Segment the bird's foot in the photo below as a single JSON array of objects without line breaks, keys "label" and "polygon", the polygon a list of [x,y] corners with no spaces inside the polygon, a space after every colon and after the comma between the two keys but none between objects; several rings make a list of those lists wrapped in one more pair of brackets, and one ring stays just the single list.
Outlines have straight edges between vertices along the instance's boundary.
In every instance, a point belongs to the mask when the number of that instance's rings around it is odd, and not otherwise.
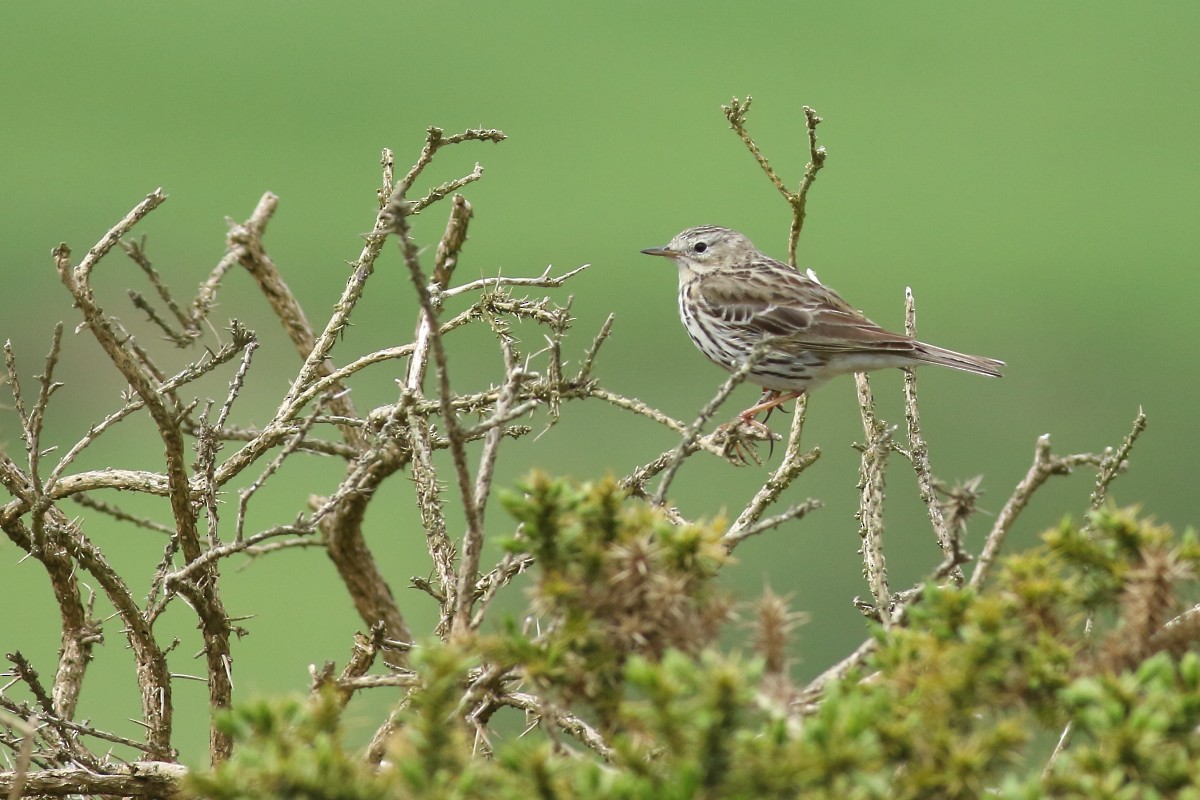
[{"label": "bird's foot", "polygon": [[757,465],[761,465],[762,461],[755,448],[756,443],[764,440],[770,442],[769,458],[773,451],[773,447],[776,436],[765,424],[753,418],[740,415],[733,420],[718,427],[713,433],[714,440],[721,444],[721,453],[732,462],[739,465],[747,465],[752,461]]},{"label": "bird's foot", "polygon": [[[718,433],[723,432],[725,437],[724,451],[727,457],[744,465],[748,463],[746,453],[750,454],[757,465],[762,463],[756,452],[748,447],[748,441],[769,441],[768,459],[772,456],[775,441],[780,438],[773,433],[765,423],[773,410],[782,406],[782,404],[799,397],[804,392],[793,392],[785,393],[773,390],[764,390],[758,403],[742,412],[730,422],[718,428]],[[757,415],[765,411],[766,415],[763,422],[756,419]]]}]

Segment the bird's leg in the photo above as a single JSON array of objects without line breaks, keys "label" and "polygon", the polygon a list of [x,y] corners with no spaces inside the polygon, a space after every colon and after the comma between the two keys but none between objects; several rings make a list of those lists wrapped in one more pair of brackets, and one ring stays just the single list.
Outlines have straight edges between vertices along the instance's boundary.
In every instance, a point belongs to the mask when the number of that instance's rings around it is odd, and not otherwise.
[{"label": "bird's leg", "polygon": [[[778,397],[781,393],[777,391],[768,389],[764,389],[758,402],[762,403]],[[767,409],[766,415],[761,422],[765,423],[768,422],[772,413],[778,408],[779,412],[786,414],[790,412],[782,406],[778,405]]]},{"label": "bird's leg", "polygon": [[765,427],[764,423],[753,419],[760,413],[764,411],[768,412],[768,417],[771,410],[802,395],[803,391],[784,393],[776,391],[766,391],[759,403],[740,413],[737,418],[743,423],[756,427],[760,426]]}]

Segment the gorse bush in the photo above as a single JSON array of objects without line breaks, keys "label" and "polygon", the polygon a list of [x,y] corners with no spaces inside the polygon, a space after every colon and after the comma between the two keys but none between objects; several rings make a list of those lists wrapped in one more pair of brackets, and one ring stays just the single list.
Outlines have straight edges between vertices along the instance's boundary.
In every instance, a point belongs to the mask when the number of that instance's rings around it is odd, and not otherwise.
[{"label": "gorse bush", "polygon": [[[620,574],[628,568],[631,540],[658,554],[655,567],[696,591],[691,611],[707,605],[717,532],[702,526],[681,530],[643,500],[621,500],[609,482],[581,487],[537,476],[505,502],[531,533],[527,548],[554,555],[535,562],[531,607],[551,628],[535,636],[515,630],[462,647],[433,643],[413,656],[418,682],[378,772],[337,747],[338,733],[327,695],[281,706],[255,706],[234,712],[235,757],[210,774],[191,777],[189,788],[211,797],[543,797],[582,798],[797,797],[831,798],[1112,797],[1191,796],[1200,766],[1200,656],[1189,650],[1198,614],[1189,606],[1200,556],[1193,533],[1178,538],[1127,509],[1103,508],[1082,526],[1066,521],[1035,549],[1004,559],[994,580],[982,589],[928,585],[898,626],[874,626],[875,651],[847,674],[825,684],[820,701],[802,704],[765,689],[764,658],[722,652],[712,637],[671,641],[672,633],[625,637],[623,631],[671,626],[653,606],[604,600],[585,610],[562,578]],[[498,652],[513,658],[513,680],[527,681],[550,699],[541,713],[553,715],[568,708],[605,719],[607,750],[589,756],[566,744],[497,736],[484,759],[461,719],[461,687]],[[1074,740],[1050,759],[1057,736],[1068,725]],[[313,782],[314,765],[327,762],[325,786]],[[580,642],[570,623],[578,619],[593,638]],[[1152,630],[1141,624],[1148,614],[1163,622]],[[609,695],[601,704],[588,692],[602,689]]]},{"label": "gorse bush", "polygon": [[[27,392],[23,358],[6,345],[6,373],[24,451],[19,461],[0,448],[0,527],[27,569],[43,571],[59,617],[45,622],[61,642],[56,664],[40,664],[6,641],[9,672],[0,688],[0,745],[10,756],[0,789],[11,796],[370,798],[978,797],[1140,797],[1194,794],[1200,606],[1196,606],[1197,544],[1106,500],[1146,422],[1140,411],[1122,444],[1099,453],[1055,454],[1046,435],[973,554],[963,542],[977,506],[979,478],[948,486],[935,475],[921,427],[916,375],[905,370],[903,426],[879,419],[868,377],[855,376],[862,419],[858,523],[867,597],[855,603],[866,619],[863,643],[804,685],[793,681],[794,631],[805,616],[772,590],[742,604],[719,585],[741,543],[818,510],[817,498],[779,506],[821,451],[802,446],[806,403],[800,398],[785,438],[742,420],[710,426],[751,363],[737,369],[690,422],[605,387],[592,373],[613,317],[581,348],[569,341],[570,303],[523,292],[557,289],[575,273],[458,281],[473,208],[462,193],[483,170],[419,187],[442,150],[505,140],[499,130],[430,130],[410,169],[400,175],[386,150],[372,221],[343,289],[324,317],[300,307],[263,240],[278,203],[271,193],[227,237],[225,254],[188,301],[178,299],[132,231],[168,198],[153,191],[77,260],[64,243],[52,255],[76,322],[54,326],[47,357]],[[223,593],[243,561],[303,547],[327,557],[362,627],[338,632],[351,646],[344,664],[315,666],[308,698],[253,703],[234,696],[241,634],[261,622],[231,615]],[[506,493],[493,485],[498,453],[583,404],[598,401],[670,432],[675,443],[613,478],[577,484],[536,472]],[[264,421],[242,410],[260,339],[242,320],[219,329],[212,316],[240,267],[294,347],[298,364]],[[915,586],[890,585],[883,531],[888,466],[911,470],[941,558]],[[410,340],[366,353],[346,352],[344,334],[375,273],[390,259],[410,279],[419,314]],[[761,484],[727,519],[701,521],[667,501],[673,479],[696,458],[769,461]],[[125,391],[115,399],[86,395],[94,414],[77,437],[52,441],[43,424],[52,400],[95,378],[58,374],[68,328],[94,340]],[[1080,467],[1097,475],[1082,523],[1063,522],[1036,550],[1004,557],[1004,543],[1039,486]],[[127,645],[135,669],[139,735],[123,736],[110,708],[81,720],[80,699],[105,645]],[[389,564],[375,554],[365,531],[383,489],[411,501],[420,521],[401,533],[426,546],[427,564]],[[809,189],[827,156],[816,140],[817,114],[804,109],[810,160],[797,192],[788,191],[746,130],[749,99],[726,106],[726,118],[790,205],[792,262]],[[187,770],[177,749],[175,687],[197,676],[208,690],[208,770]],[[124,322],[99,303],[97,265],[120,248],[155,291],[129,293],[141,324]],[[496,347],[495,375],[470,375],[475,392],[457,391],[446,341],[473,325]],[[318,456],[334,468],[306,489],[303,508],[269,509],[259,500],[293,461]],[[395,692],[373,706],[375,733],[362,753],[344,745],[343,716],[352,696]],[[145,559],[117,558],[87,529],[97,519],[142,531],[154,552]],[[362,410],[353,392],[364,372],[388,369],[398,388],[393,402]],[[437,611],[425,629],[398,599],[397,579],[423,593]],[[444,233],[424,251],[413,228],[420,216],[448,206]],[[161,462],[134,464],[127,444],[153,430]],[[186,643],[163,629],[167,615],[195,622]],[[199,652],[200,676],[180,674],[181,651]],[[907,296],[906,329],[915,334],[915,304]],[[498,615],[500,595],[522,614]],[[83,452],[109,467],[85,469]]]},{"label": "gorse bush", "polygon": [[521,536],[510,543],[510,550],[532,554],[537,574],[530,614],[539,621],[539,636],[532,638],[514,632],[504,637],[484,639],[484,647],[498,663],[517,669],[535,685],[551,688],[567,707],[582,699],[594,710],[602,728],[610,729],[623,692],[622,672],[628,658],[636,653],[658,658],[671,649],[694,655],[711,643],[729,611],[730,600],[712,584],[729,555],[720,542],[724,526],[696,524],[674,525],[649,503],[627,503],[614,480],[577,488],[539,474],[502,500],[520,524]]}]

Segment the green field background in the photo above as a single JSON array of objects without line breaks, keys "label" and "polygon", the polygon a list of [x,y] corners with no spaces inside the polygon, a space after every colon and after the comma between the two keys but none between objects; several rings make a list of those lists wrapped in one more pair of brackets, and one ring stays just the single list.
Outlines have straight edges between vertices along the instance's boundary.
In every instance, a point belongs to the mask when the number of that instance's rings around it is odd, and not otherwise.
[{"label": "green field background", "polygon": [[[70,446],[95,419],[119,407],[121,389],[57,283],[49,252],[61,240],[81,254],[146,193],[161,185],[171,198],[138,228],[160,273],[185,300],[224,253],[225,218],[246,219],[265,190],[281,197],[265,243],[317,327],[322,326],[373,221],[380,149],[391,146],[401,167],[416,158],[427,126],[502,128],[508,142],[460,147],[431,166],[425,186],[483,165],[486,178],[466,191],[476,210],[459,278],[592,266],[554,297],[574,296],[575,329],[564,351],[576,360],[610,311],[617,321],[596,368],[604,384],[689,419],[725,377],[690,345],[675,315],[675,269],[637,253],[694,224],[727,224],[783,258],[789,211],[727,126],[719,105],[752,94],[751,131],[793,185],[807,160],[801,104],[817,108],[829,159],[813,190],[799,259],[880,324],[901,326],[905,285],[916,293],[922,339],[1008,362],[1003,381],[932,369],[921,372],[923,419],[936,474],[949,481],[984,475],[983,509],[995,513],[1029,466],[1036,436],[1049,432],[1059,453],[1118,443],[1141,405],[1150,425],[1114,495],[1181,529],[1197,521],[1197,296],[1200,289],[1198,4],[1094,3],[169,3],[9,3],[0,26],[0,244],[0,336],[11,340],[28,395],[58,319],[68,326],[45,442]],[[806,440],[824,453],[783,500],[823,499],[821,511],[743,545],[725,580],[745,600],[768,583],[812,616],[798,636],[796,676],[811,676],[863,639],[865,627],[850,600],[864,594],[855,514],[860,426],[851,378],[834,380],[811,399]],[[250,634],[234,643],[236,698],[306,689],[309,664],[345,660],[360,622],[320,550],[297,550],[223,570],[227,606]],[[537,467],[582,479],[624,474],[675,444],[669,431],[595,403],[568,406],[558,427],[510,445],[498,463],[500,486]],[[53,673],[59,622],[42,567],[4,539],[0,544],[0,652],[23,651],[48,680]],[[434,608],[406,582],[429,571],[408,480],[387,483],[368,520],[370,541],[415,627],[428,631]],[[258,331],[264,345],[235,418],[245,425],[267,420],[297,360],[247,276],[231,274],[213,323],[236,317]],[[417,305],[393,244],[388,250],[335,360],[409,340]],[[898,459],[890,472],[887,544],[894,587],[917,581],[939,559],[909,472]],[[82,715],[136,737],[134,675],[118,622],[111,619],[85,688]],[[688,462],[671,494],[687,516],[735,515],[780,456],[763,467],[735,469],[706,456]],[[252,526],[290,520],[309,495],[330,491],[341,473],[332,462],[296,459],[253,509]],[[142,595],[163,543],[157,534],[115,527],[91,516],[86,528]],[[1011,546],[1027,546],[1065,514],[1084,511],[1092,478],[1083,472],[1046,487],[1017,526]],[[153,467],[162,450],[149,426],[135,421],[91,449],[79,466]],[[102,302],[148,343],[156,336],[129,305],[126,287],[149,292],[132,263],[115,253],[96,270]],[[500,358],[487,336],[451,341],[453,381],[465,391],[495,381]],[[204,685],[186,681],[177,687],[179,743],[190,763],[205,759]],[[195,623],[181,604],[159,624],[179,637],[171,669],[199,675]],[[394,400],[400,364],[386,364],[353,387],[360,410]],[[898,370],[874,378],[883,418],[903,423]],[[0,440],[18,462],[24,454],[10,400],[0,399]],[[353,712],[358,740],[379,720],[382,694]],[[446,210],[435,206],[415,230],[423,245],[435,244]],[[165,522],[167,504],[111,497]],[[494,539],[511,533],[511,523],[494,504],[487,524]],[[967,546],[976,550],[991,518],[978,517]],[[186,357],[154,343],[163,364],[180,366]],[[527,350],[538,350],[542,332],[525,328]],[[512,590],[500,610],[520,609],[520,589]],[[742,386],[732,402],[749,404],[757,393]],[[228,373],[205,385],[218,394]]]}]

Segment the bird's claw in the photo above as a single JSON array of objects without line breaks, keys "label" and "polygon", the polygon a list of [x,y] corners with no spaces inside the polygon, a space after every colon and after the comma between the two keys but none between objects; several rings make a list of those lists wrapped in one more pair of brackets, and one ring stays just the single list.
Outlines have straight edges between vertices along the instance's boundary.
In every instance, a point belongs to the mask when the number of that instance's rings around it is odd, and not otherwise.
[{"label": "bird's claw", "polygon": [[763,463],[754,446],[759,441],[769,441],[771,449],[769,455],[773,453],[773,445],[777,437],[765,424],[752,418],[739,417],[718,427],[714,433],[715,440],[721,443],[723,455],[733,463],[743,466],[748,465],[751,460],[758,466]]}]

